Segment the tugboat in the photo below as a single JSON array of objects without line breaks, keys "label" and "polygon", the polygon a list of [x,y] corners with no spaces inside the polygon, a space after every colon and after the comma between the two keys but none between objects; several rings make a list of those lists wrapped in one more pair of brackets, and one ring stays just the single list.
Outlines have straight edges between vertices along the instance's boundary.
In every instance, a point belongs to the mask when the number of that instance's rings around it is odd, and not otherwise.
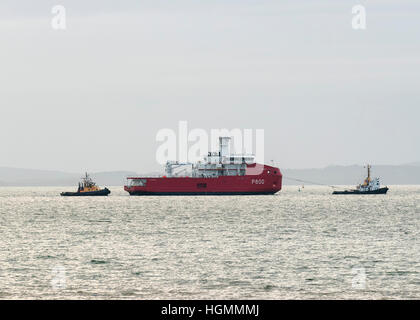
[{"label": "tugboat", "polygon": [[106,196],[111,193],[109,189],[108,188],[100,189],[92,180],[88,174],[87,172],[80,183],[79,184],[77,192],[63,192],[62,191],[61,196]]},{"label": "tugboat", "polygon": [[372,179],[371,176],[371,166],[367,164],[368,174],[368,175],[364,182],[358,186],[357,185],[357,189],[352,190],[336,191],[333,192],[334,195],[346,195],[350,194],[363,195],[367,194],[371,195],[374,194],[386,194],[390,188],[386,187],[380,187],[380,183],[379,178],[376,178]]}]

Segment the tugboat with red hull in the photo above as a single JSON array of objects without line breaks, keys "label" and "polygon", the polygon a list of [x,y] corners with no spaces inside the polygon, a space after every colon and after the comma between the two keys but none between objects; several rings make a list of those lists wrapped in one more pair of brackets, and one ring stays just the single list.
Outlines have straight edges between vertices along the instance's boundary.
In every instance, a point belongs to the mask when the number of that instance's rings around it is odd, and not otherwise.
[{"label": "tugboat with red hull", "polygon": [[382,194],[386,194],[390,188],[386,187],[380,187],[380,182],[379,178],[371,178],[371,166],[367,164],[368,175],[364,182],[358,186],[357,185],[357,189],[352,190],[336,191],[333,192],[334,195],[367,195]]},{"label": "tugboat with red hull", "polygon": [[[282,174],[278,168],[266,165],[255,163],[253,155],[234,155],[229,152],[230,137],[219,137],[219,152],[210,152],[204,160],[197,163],[182,163],[175,161],[168,161],[165,169],[166,175],[158,177],[127,177],[127,185],[123,188],[131,195],[270,195],[274,194],[281,190],[282,186]],[[189,169],[189,174],[181,176],[174,170],[183,167],[183,173]]]}]

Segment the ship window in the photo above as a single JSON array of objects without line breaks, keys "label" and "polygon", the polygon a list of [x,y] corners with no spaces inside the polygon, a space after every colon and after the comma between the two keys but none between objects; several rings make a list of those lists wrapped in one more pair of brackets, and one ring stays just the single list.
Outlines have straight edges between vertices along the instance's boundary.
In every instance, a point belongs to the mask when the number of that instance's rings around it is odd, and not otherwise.
[{"label": "ship window", "polygon": [[275,172],[274,170],[274,174],[277,174],[276,170]]},{"label": "ship window", "polygon": [[206,188],[207,186],[207,184],[205,183],[198,183],[197,186],[197,188]]},{"label": "ship window", "polygon": [[131,185],[134,186],[144,186],[146,185],[146,181],[148,180],[144,179],[134,179],[132,180],[131,181]]},{"label": "ship window", "polygon": [[269,171],[268,169],[267,174],[270,174],[270,170]]}]

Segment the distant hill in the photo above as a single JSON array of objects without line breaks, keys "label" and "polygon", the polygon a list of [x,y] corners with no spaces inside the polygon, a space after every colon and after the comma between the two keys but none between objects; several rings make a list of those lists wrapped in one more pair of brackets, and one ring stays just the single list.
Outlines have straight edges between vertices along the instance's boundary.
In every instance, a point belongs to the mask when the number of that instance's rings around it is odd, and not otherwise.
[{"label": "distant hill", "polygon": [[[138,173],[127,171],[114,171],[110,172],[104,172],[92,173],[91,176],[92,178],[98,185],[103,186],[107,185],[110,186],[121,186],[125,184],[126,182],[126,177],[129,176],[136,176],[137,174]],[[80,179],[79,177],[78,182]]]},{"label": "distant hill", "polygon": [[[295,180],[303,180],[308,181],[306,184],[346,185],[358,185],[366,176],[366,169],[362,166],[354,165],[352,166],[330,166],[320,169],[286,169],[282,170],[285,185],[298,185],[303,183]],[[386,185],[393,185],[398,184],[402,185],[409,184],[420,184],[420,163],[417,165],[413,163],[413,164],[395,166],[385,165],[374,165],[372,169],[372,176],[381,178],[381,184]]]},{"label": "distant hill", "polygon": [[[77,185],[84,173],[69,173],[58,171],[38,170],[0,167],[0,186],[66,186]],[[91,173],[91,176],[98,185],[103,186],[116,186],[123,185],[127,176],[136,175],[136,172],[124,171],[115,171],[111,172],[103,172]]]}]

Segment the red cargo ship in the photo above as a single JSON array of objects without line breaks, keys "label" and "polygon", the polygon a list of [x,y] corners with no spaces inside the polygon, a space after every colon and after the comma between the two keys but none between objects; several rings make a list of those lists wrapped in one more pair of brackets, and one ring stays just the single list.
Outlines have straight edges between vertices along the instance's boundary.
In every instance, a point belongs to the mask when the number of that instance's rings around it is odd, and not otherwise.
[{"label": "red cargo ship", "polygon": [[[229,154],[230,137],[219,137],[220,152],[209,152],[208,156],[204,158],[204,161],[196,163],[182,163],[175,161],[169,161],[166,165],[166,175],[158,177],[127,177],[127,185],[123,188],[131,195],[251,195],[274,194],[281,190],[282,186],[282,174],[278,168],[266,165],[255,163],[253,156],[245,155],[235,155]],[[181,168],[183,170],[175,172]]]}]

